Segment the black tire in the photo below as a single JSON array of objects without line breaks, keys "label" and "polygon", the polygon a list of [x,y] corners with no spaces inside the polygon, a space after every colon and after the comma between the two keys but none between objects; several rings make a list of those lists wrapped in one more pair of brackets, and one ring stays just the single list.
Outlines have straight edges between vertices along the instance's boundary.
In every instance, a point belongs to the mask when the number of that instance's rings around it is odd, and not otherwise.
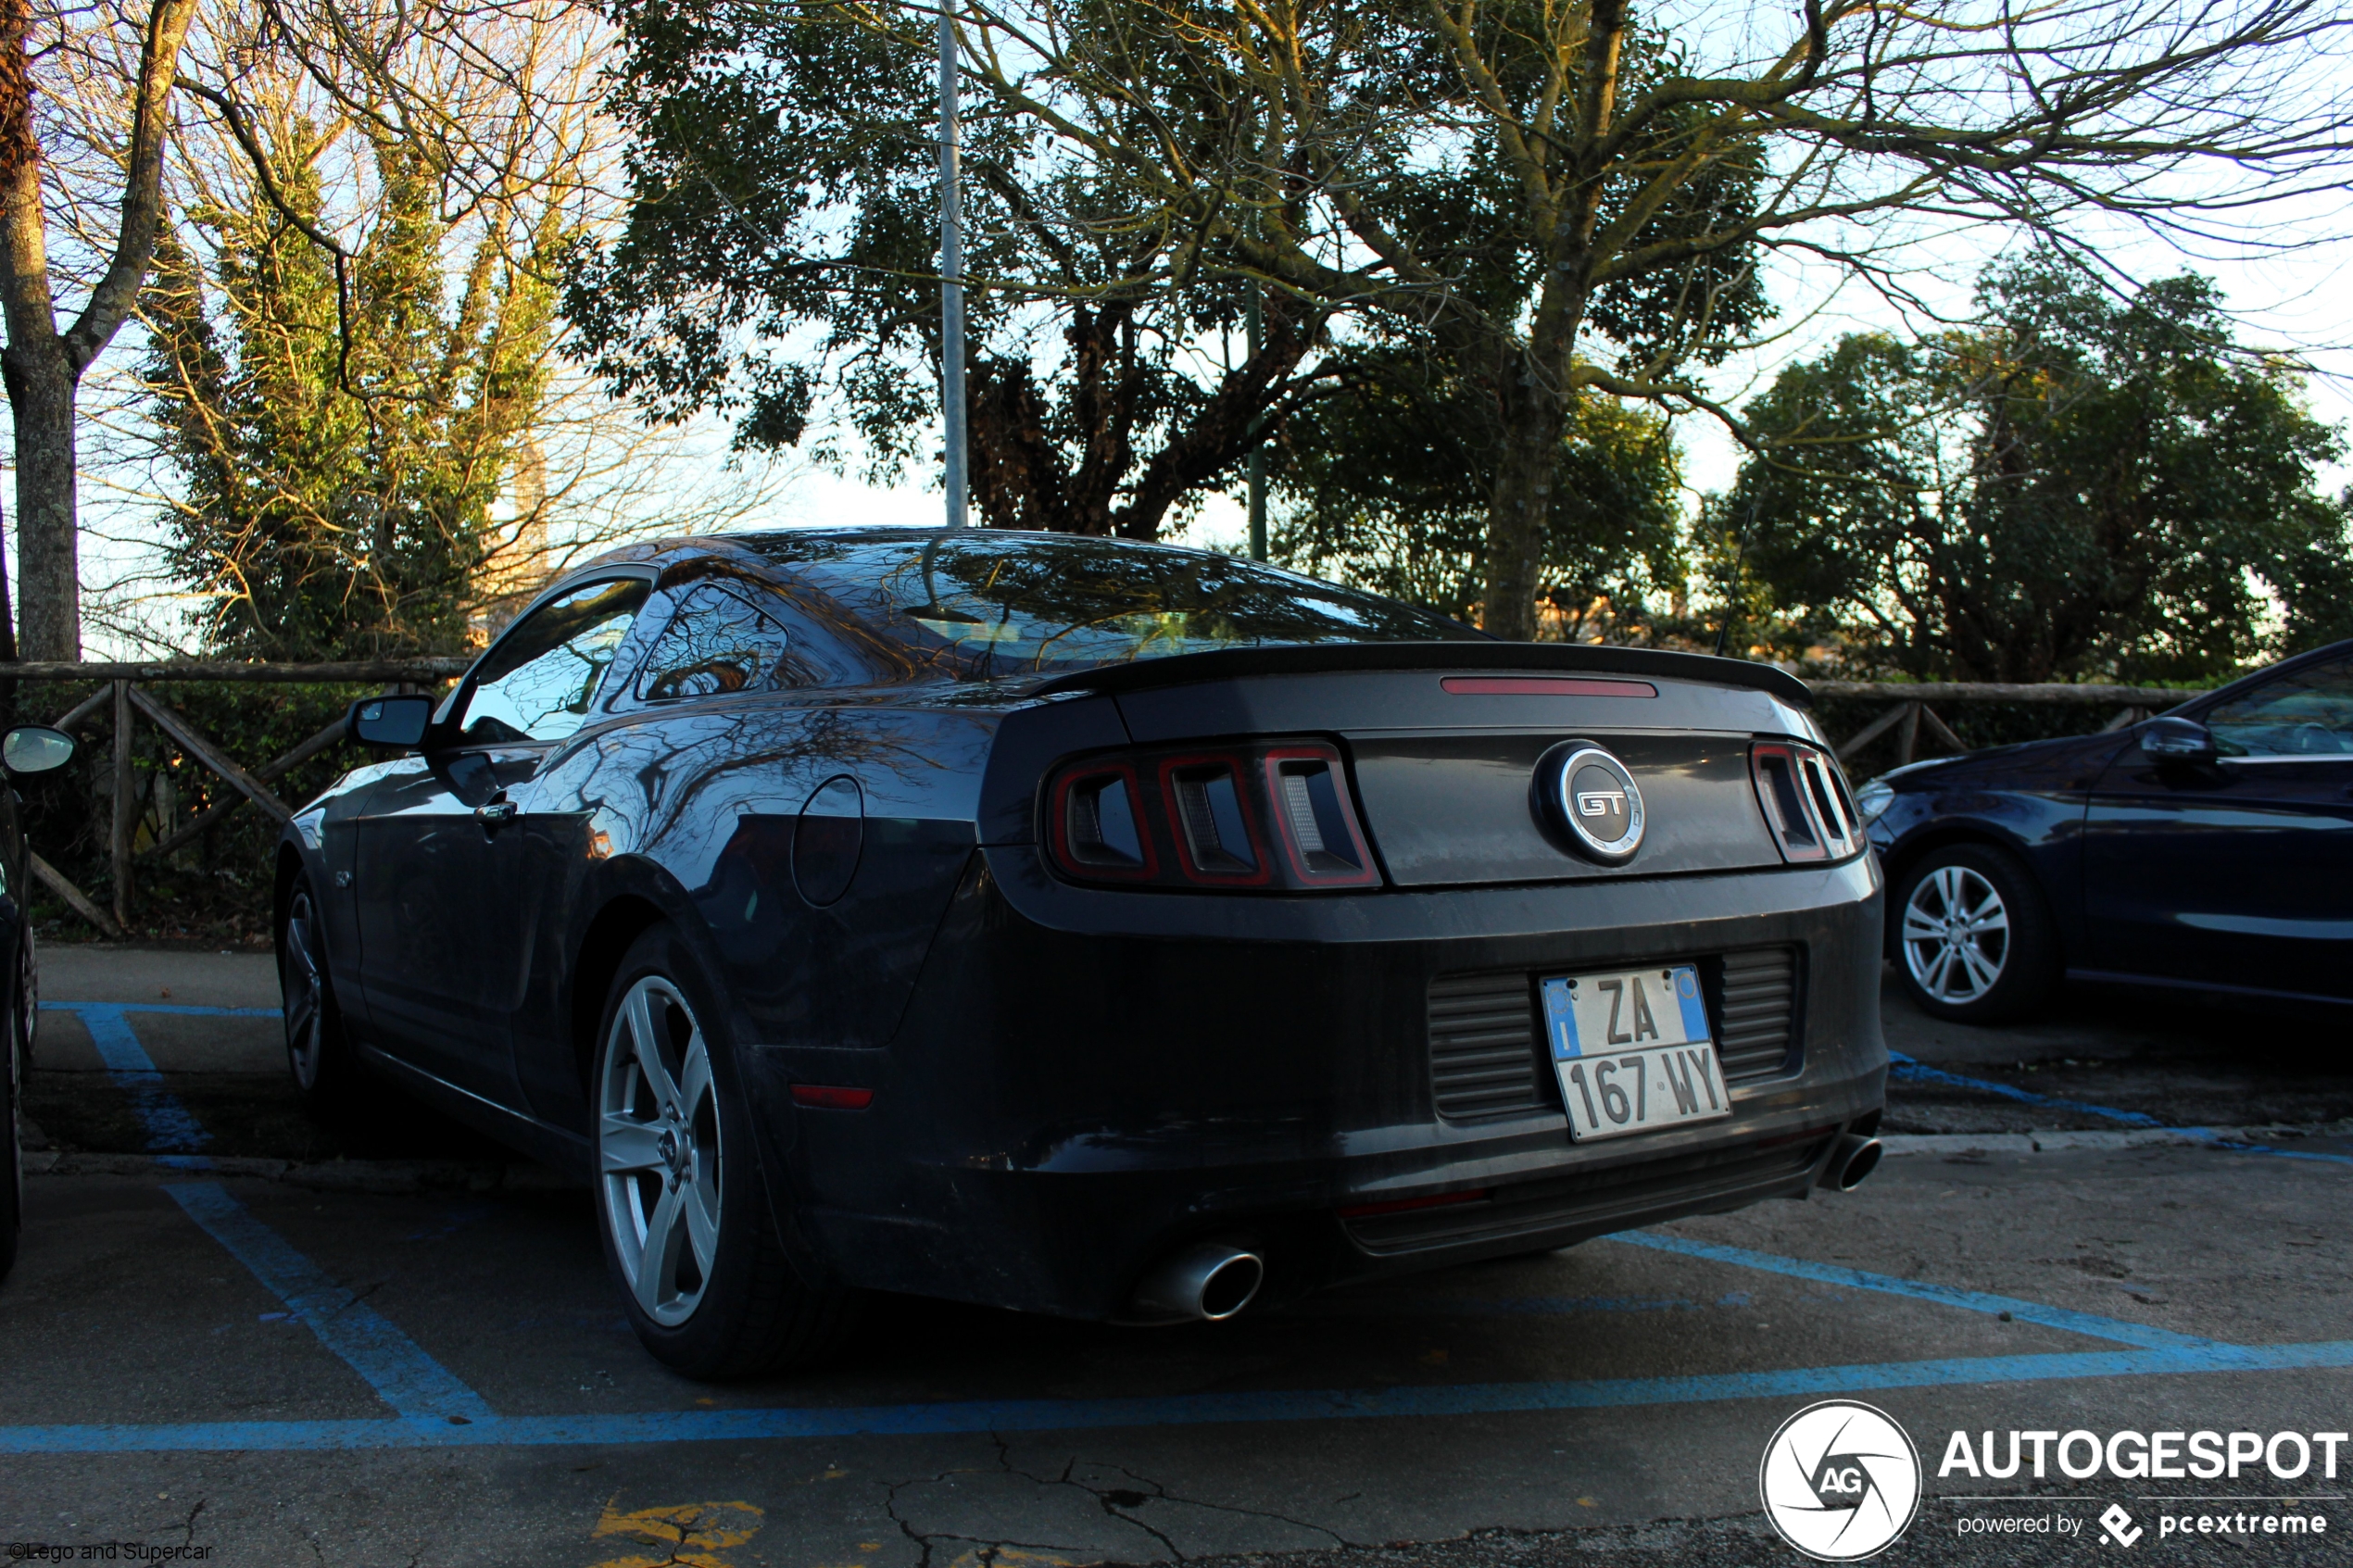
[{"label": "black tire", "polygon": [[[851,1294],[839,1286],[810,1285],[795,1269],[780,1241],[724,1017],[701,968],[673,928],[658,924],[641,935],[624,956],[605,999],[589,1086],[597,1166],[594,1191],[600,1245],[633,1328],[648,1352],[672,1370],[698,1380],[732,1379],[808,1363],[836,1350],[850,1328]],[[644,1063],[646,1047],[660,1062],[660,1082]]]},{"label": "black tire", "polygon": [[22,1216],[23,1170],[20,1109],[23,1076],[28,1068],[37,1015],[37,976],[31,932],[28,923],[19,930],[6,1019],[0,1054],[0,1135],[5,1135],[6,1148],[0,1149],[0,1279],[7,1275],[17,1258]]},{"label": "black tire", "polygon": [[2005,1022],[2030,1012],[2046,1001],[2060,976],[2060,956],[2054,922],[2033,876],[2014,857],[1989,845],[1960,843],[1932,848],[1905,872],[1889,904],[1893,954],[1904,988],[1916,1005],[1935,1017],[1979,1025]]},{"label": "black tire", "polygon": [[352,1121],[365,1099],[359,1091],[365,1071],[350,1048],[342,1025],[324,952],[318,902],[307,876],[298,877],[289,894],[286,917],[278,933],[277,955],[282,994],[282,1012],[290,1072],[298,1100],[316,1120],[336,1123]]}]

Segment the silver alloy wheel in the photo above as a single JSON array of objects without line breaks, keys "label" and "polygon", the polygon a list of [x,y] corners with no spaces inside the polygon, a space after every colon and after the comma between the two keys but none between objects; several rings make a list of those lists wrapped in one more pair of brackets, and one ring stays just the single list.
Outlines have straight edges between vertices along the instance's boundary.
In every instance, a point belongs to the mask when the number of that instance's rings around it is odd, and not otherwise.
[{"label": "silver alloy wheel", "polygon": [[632,985],[615,1014],[598,1087],[598,1153],[603,1204],[625,1279],[640,1309],[658,1324],[674,1327],[693,1315],[708,1286],[717,1253],[721,1210],[721,1132],[707,1040],[680,990],[660,975],[648,975]]},{"label": "silver alloy wheel", "polygon": [[1928,996],[1947,1004],[1965,1004],[1982,998],[2001,978],[2009,952],[2008,915],[1999,893],[1982,874],[1966,865],[1943,866],[1919,881],[1907,899],[1903,917],[1902,947],[1910,976]]},{"label": "silver alloy wheel", "polygon": [[324,1041],[323,980],[317,955],[314,909],[308,888],[297,889],[290,907],[283,936],[281,961],[282,1005],[290,1065],[298,1087],[307,1092],[318,1085]]}]

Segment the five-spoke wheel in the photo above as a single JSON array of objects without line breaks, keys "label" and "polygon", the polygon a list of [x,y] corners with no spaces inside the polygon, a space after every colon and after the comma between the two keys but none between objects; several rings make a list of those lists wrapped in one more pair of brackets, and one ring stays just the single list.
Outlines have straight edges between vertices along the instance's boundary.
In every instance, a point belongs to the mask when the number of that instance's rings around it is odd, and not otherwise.
[{"label": "five-spoke wheel", "polygon": [[673,1327],[692,1316],[704,1297],[716,1259],[723,1210],[723,1139],[706,1035],[678,986],[658,973],[635,980],[615,1011],[598,1085],[598,1160],[603,1203],[621,1270],[637,1307],[657,1323]]},{"label": "five-spoke wheel", "polygon": [[327,964],[321,913],[308,877],[297,879],[290,892],[285,917],[278,934],[278,964],[282,996],[282,1013],[289,1068],[298,1098],[312,1113],[329,1119],[350,1119],[359,1102],[353,1092],[359,1067],[344,1041]]},{"label": "five-spoke wheel", "polygon": [[1894,900],[1897,922],[1894,946],[1904,984],[1918,1005],[1940,1016],[1966,1022],[1990,1022],[2015,1015],[2040,1000],[2056,976],[2057,957],[2049,920],[2029,873],[2009,856],[1989,846],[1963,843],[1933,847],[1900,879]]},{"label": "five-spoke wheel", "polygon": [[848,1323],[849,1293],[838,1286],[812,1282],[785,1253],[775,1210],[783,1185],[763,1181],[758,1147],[719,1010],[693,949],[673,927],[658,923],[639,935],[622,960],[609,990],[589,1080],[595,1123],[596,1197],[604,1249],[634,1330],[653,1356],[689,1377],[716,1378],[754,1374],[820,1356],[836,1345]]}]

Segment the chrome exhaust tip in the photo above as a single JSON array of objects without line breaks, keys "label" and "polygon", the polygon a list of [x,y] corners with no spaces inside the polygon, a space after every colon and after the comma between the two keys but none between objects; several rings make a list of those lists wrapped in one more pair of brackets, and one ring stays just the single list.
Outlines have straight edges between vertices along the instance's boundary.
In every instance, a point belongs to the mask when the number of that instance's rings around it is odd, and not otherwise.
[{"label": "chrome exhaust tip", "polygon": [[1852,1191],[1876,1169],[1884,1152],[1884,1147],[1878,1138],[1857,1134],[1846,1134],[1840,1138],[1817,1184],[1822,1187],[1842,1192]]},{"label": "chrome exhaust tip", "polygon": [[1161,1320],[1178,1319],[1216,1322],[1228,1319],[1242,1311],[1256,1296],[1265,1277],[1265,1261],[1258,1254],[1220,1243],[1203,1242],[1176,1253],[1151,1270],[1139,1286],[1132,1303],[1139,1315]]}]

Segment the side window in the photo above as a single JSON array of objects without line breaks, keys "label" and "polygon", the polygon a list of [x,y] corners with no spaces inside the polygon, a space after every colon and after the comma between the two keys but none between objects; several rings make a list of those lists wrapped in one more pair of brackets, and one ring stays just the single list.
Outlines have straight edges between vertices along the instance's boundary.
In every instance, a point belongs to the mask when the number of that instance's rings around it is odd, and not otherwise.
[{"label": "side window", "polygon": [[2223,756],[2334,756],[2353,754],[2353,659],[2311,666],[2271,681],[2250,694],[2212,709],[2203,716]]},{"label": "side window", "polygon": [[525,740],[560,740],[581,726],[606,671],[649,594],[649,585],[640,579],[589,583],[534,612],[508,632],[476,672],[474,688],[461,719],[467,741],[482,744]]},{"label": "side window", "polygon": [[781,686],[812,684],[813,676],[793,654],[786,627],[748,597],[730,586],[708,582],[688,592],[638,668],[634,694],[640,702],[660,702],[775,689]]}]

